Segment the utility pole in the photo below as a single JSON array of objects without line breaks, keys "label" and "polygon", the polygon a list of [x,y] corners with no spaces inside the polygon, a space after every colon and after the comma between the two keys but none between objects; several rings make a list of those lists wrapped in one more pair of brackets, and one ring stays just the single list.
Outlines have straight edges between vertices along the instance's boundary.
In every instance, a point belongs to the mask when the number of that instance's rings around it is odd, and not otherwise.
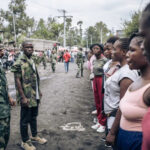
[{"label": "utility pole", "polygon": [[15,20],[14,9],[13,11],[13,15],[12,13],[13,17],[13,23],[14,33],[15,45],[16,43],[16,29],[15,24]]},{"label": "utility pole", "polygon": [[57,16],[58,18],[62,17],[64,21],[64,32],[63,45],[64,49],[66,46],[66,18],[72,18],[74,16],[66,16],[67,11],[65,10],[57,10],[63,13],[63,16]]}]

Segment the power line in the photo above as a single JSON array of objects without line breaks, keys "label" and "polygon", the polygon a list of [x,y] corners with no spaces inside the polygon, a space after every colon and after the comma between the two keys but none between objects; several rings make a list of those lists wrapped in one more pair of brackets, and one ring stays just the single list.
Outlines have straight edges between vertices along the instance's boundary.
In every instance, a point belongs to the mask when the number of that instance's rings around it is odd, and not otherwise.
[{"label": "power line", "polygon": [[40,6],[48,9],[52,9],[57,11],[57,8],[52,7],[43,5],[43,4],[37,2],[29,1],[32,3]]}]

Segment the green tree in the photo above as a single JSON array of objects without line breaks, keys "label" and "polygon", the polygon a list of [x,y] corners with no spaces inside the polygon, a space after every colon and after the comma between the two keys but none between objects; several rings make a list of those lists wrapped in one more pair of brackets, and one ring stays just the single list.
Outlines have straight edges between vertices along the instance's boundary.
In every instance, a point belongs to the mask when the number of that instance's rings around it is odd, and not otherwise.
[{"label": "green tree", "polygon": [[[99,22],[98,22],[93,26],[91,26],[86,29],[84,38],[83,42],[83,46],[85,46],[85,47],[90,45],[94,43],[105,43],[107,38],[109,37],[110,30],[108,29],[106,24],[101,21]],[[104,41],[101,41],[101,33],[102,35],[102,40]]]},{"label": "green tree", "polygon": [[[101,20],[100,22],[96,23],[95,28],[96,28],[96,31],[98,33],[98,36],[96,37],[96,41],[101,43],[105,43],[106,40],[108,36],[107,35],[109,33],[109,31],[105,23],[102,22]],[[101,39],[102,38],[102,39]],[[102,40],[102,41],[101,41]]]},{"label": "green tree", "polygon": [[79,34],[80,38],[79,36],[81,45],[82,43],[82,30],[83,20],[82,22],[81,20],[77,22],[77,25],[79,26],[79,30],[80,36]]},{"label": "green tree", "polygon": [[14,16],[15,20],[16,34],[17,37],[21,35],[22,34],[26,35],[28,33],[28,29],[31,27],[32,28],[34,24],[34,19],[27,16],[26,12],[24,11],[26,11],[26,7],[25,0],[11,0],[8,6],[9,6],[9,10],[8,11],[4,11],[3,9],[0,10],[0,14],[1,18],[3,18],[6,23],[7,21],[7,25],[4,27],[5,31],[5,38],[7,38],[9,40],[13,40],[14,38],[13,16]]},{"label": "green tree", "polygon": [[49,39],[49,33],[47,31],[46,24],[44,20],[42,19],[40,19],[37,26],[36,30],[33,35],[32,37],[43,39]]},{"label": "green tree", "polygon": [[138,32],[139,24],[139,20],[140,12],[134,12],[131,17],[131,20],[129,21],[125,20],[123,24],[124,28],[123,29],[125,33],[126,36],[128,37],[133,34],[133,33]]},{"label": "green tree", "polygon": [[54,18],[49,17],[47,23],[47,27],[48,31],[51,35],[48,37],[53,40],[58,40],[59,39],[59,35],[60,37],[63,31],[63,24],[58,23],[56,19]]},{"label": "green tree", "polygon": [[72,24],[72,18],[66,18],[66,30],[68,31]]}]

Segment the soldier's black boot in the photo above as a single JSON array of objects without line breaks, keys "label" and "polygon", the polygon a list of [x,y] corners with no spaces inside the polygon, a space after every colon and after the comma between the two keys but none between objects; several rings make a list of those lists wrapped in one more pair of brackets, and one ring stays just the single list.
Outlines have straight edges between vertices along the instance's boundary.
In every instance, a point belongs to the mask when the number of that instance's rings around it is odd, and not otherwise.
[{"label": "soldier's black boot", "polygon": [[80,78],[78,72],[76,75],[76,78]]},{"label": "soldier's black boot", "polygon": [[81,77],[83,77],[83,70],[81,70]]}]

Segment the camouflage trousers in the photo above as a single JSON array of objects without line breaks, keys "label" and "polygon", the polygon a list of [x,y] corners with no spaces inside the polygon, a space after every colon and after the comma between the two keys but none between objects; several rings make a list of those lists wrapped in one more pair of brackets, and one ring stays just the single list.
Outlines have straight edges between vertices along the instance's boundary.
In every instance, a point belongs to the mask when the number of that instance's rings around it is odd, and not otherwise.
[{"label": "camouflage trousers", "polygon": [[76,76],[80,76],[79,75],[81,71],[81,76],[83,76],[83,63],[77,63],[78,68]]},{"label": "camouflage trousers", "polygon": [[54,73],[56,68],[56,63],[51,63],[51,68]]},{"label": "camouflage trousers", "polygon": [[6,117],[8,118],[0,119],[0,150],[5,150],[7,146],[9,138],[10,132],[10,117]]},{"label": "camouflage trousers", "polygon": [[46,61],[43,61],[44,70],[45,68],[46,70],[47,64],[46,66]]}]

